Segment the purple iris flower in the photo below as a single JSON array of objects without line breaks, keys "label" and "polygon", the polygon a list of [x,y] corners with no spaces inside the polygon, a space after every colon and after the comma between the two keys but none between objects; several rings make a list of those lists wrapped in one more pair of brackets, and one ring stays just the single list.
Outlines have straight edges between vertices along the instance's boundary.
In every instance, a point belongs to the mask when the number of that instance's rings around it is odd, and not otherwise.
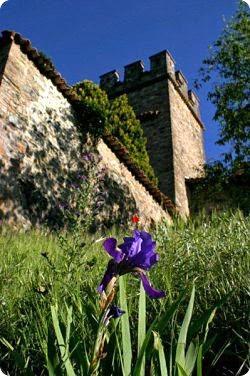
[{"label": "purple iris flower", "polygon": [[103,322],[105,326],[108,326],[109,323],[112,318],[115,319],[119,318],[121,316],[126,312],[122,310],[117,306],[115,305],[111,305],[108,309],[103,319]]},{"label": "purple iris flower", "polygon": [[122,310],[118,307],[119,306],[113,305],[111,306],[110,307],[108,313],[108,318],[114,318],[114,319],[118,318],[124,314],[126,312]]},{"label": "purple iris flower", "polygon": [[116,247],[118,241],[114,238],[109,238],[104,241],[103,246],[106,251],[112,258],[109,262],[103,278],[97,290],[101,293],[105,290],[112,278],[115,277],[132,272],[137,273],[140,277],[145,291],[150,298],[161,298],[165,296],[165,292],[157,290],[152,287],[146,274],[145,271],[147,271],[158,261],[159,257],[155,250],[156,246],[156,242],[152,240],[152,238],[150,234],[144,231],[134,230],[133,237],[124,237],[124,243]]}]

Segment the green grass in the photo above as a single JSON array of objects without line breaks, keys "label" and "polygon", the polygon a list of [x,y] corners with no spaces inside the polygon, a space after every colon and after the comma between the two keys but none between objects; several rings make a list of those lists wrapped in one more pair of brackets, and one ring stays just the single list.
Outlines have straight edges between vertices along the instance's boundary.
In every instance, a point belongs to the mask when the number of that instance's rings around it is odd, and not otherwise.
[{"label": "green grass", "polygon": [[177,222],[171,227],[162,226],[157,231],[158,248],[162,257],[159,270],[153,270],[152,277],[165,287],[171,300],[175,300],[179,293],[187,286],[191,286],[194,280],[197,287],[194,311],[197,314],[205,311],[220,301],[223,301],[223,305],[217,311],[213,326],[213,332],[219,334],[214,349],[218,352],[228,342],[228,347],[224,353],[224,361],[231,358],[233,364],[236,355],[242,360],[238,362],[243,362],[248,350],[249,328],[248,314],[249,310],[249,255],[250,245],[249,241],[250,225],[249,218],[246,218],[238,211],[234,214],[226,213],[220,215],[214,214],[209,218],[203,217],[186,222],[188,223]]},{"label": "green grass", "polygon": [[[68,246],[62,247],[58,235],[35,230],[19,232],[4,228],[0,235],[0,369],[9,370],[11,375],[46,375],[46,348],[49,335],[53,330],[51,307],[59,304],[60,314],[67,316],[66,303],[73,306],[73,321],[72,330],[86,338],[87,349],[93,344],[95,331],[97,326],[98,306],[98,296],[96,289],[105,269],[108,259],[101,247],[102,242],[94,242],[102,236],[98,234],[92,237],[82,235],[82,252],[69,256],[70,245],[74,246],[74,238],[67,236]],[[248,292],[249,266],[249,236],[250,221],[239,212],[213,215],[209,218],[194,219],[187,222],[177,221],[171,227],[161,224],[152,234],[156,238],[160,260],[150,273],[151,279],[156,288],[165,289],[168,297],[159,301],[151,301],[147,298],[147,315],[149,324],[160,314],[164,313],[171,304],[176,301],[181,293],[195,281],[196,291],[194,310],[194,318],[220,302],[224,302],[217,311],[211,330],[211,335],[217,334],[214,345],[206,361],[212,376],[220,373],[220,364],[210,365],[216,360],[216,356],[223,347],[228,344],[223,353],[224,359],[231,366],[229,359],[237,366],[244,362],[247,352],[247,313],[249,309]],[[127,276],[128,310],[132,332],[137,327],[139,282],[135,277]],[[181,304],[176,319],[177,324],[182,322],[190,295]],[[162,339],[163,346],[167,347],[171,324]],[[133,352],[137,350],[138,340],[136,336],[132,336]],[[49,261],[40,254],[45,252],[48,256]],[[195,333],[195,321],[190,327]],[[120,240],[126,234],[118,234]]]},{"label": "green grass", "polygon": [[247,292],[248,283],[249,259],[249,236],[250,224],[249,219],[245,218],[239,212],[233,215],[228,214],[214,215],[210,219],[191,220],[187,223],[177,222],[171,227],[163,226],[159,226],[156,236],[159,251],[161,255],[160,267],[153,273],[167,289],[170,299],[173,299],[178,291],[185,286],[192,284],[194,278],[199,288],[199,298],[202,309],[206,309],[211,303],[216,301],[232,291],[233,295],[232,298],[237,300],[237,295],[244,294]]}]

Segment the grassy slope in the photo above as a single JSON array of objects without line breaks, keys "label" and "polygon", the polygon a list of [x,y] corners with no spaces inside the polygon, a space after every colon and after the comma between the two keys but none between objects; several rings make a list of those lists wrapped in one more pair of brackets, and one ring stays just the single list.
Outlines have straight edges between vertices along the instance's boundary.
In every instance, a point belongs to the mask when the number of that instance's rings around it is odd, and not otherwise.
[{"label": "grassy slope", "polygon": [[[97,301],[96,287],[101,278],[108,258],[101,249],[101,242],[95,244],[94,239],[87,239],[81,254],[77,254],[70,265],[67,255],[68,251],[62,249],[56,236],[34,231],[26,233],[15,233],[4,229],[0,237],[0,337],[6,338],[19,353],[8,351],[6,345],[0,345],[0,357],[5,365],[13,364],[13,356],[17,367],[13,367],[13,373],[21,374],[20,369],[24,368],[28,360],[28,369],[31,363],[38,365],[44,362],[40,346],[50,327],[50,303],[57,301],[61,303],[65,300],[75,304],[81,303],[83,311],[87,301]],[[248,238],[250,222],[239,213],[233,215],[226,214],[219,216],[215,215],[209,219],[191,221],[187,223],[177,222],[172,227],[160,226],[155,233],[161,258],[158,264],[151,272],[151,278],[155,286],[166,290],[168,294],[167,299],[157,302],[148,302],[149,320],[176,298],[181,291],[195,280],[197,288],[196,311],[202,311],[226,295],[231,294],[218,315],[216,330],[235,338],[235,331],[244,337],[246,322],[247,290],[247,278],[249,267],[248,251],[249,247]],[[130,309],[132,319],[136,309],[133,303],[138,291],[138,281],[134,278],[129,278],[131,287],[130,298]],[[53,264],[52,268],[40,253],[46,251]],[[91,331],[87,332],[85,322],[80,329],[91,340]]]}]

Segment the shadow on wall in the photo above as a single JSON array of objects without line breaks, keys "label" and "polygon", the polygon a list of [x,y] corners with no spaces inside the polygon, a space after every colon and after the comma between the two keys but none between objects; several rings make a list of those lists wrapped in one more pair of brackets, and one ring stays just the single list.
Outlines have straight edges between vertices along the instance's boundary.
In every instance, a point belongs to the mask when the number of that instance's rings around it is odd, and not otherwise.
[{"label": "shadow on wall", "polygon": [[[0,219],[12,224],[39,226],[43,225],[53,229],[63,228],[67,223],[63,207],[65,203],[70,207],[75,196],[75,188],[79,183],[79,175],[87,174],[83,158],[81,158],[86,147],[86,135],[82,134],[80,136],[83,144],[76,147],[72,129],[62,129],[60,122],[53,121],[53,115],[51,112],[49,121],[42,123],[33,123],[29,124],[28,134],[24,134],[25,125],[18,119],[14,122],[8,124],[5,135],[11,157],[0,158]],[[112,177],[107,172],[102,179],[98,182],[97,193],[94,198],[93,211],[93,223],[91,231],[109,228],[115,225],[127,226],[136,208],[136,203],[127,186],[121,182],[120,176]],[[96,169],[101,167],[96,165]]]},{"label": "shadow on wall", "polygon": [[[65,178],[65,171],[58,169],[58,163],[53,159],[37,173],[31,172],[31,168],[27,168],[22,171],[22,161],[15,159],[11,159],[9,168],[6,170],[2,162],[0,166],[0,201],[4,209],[0,209],[0,218],[11,223],[24,223],[31,224],[32,226],[43,225],[53,228],[61,228],[64,224],[64,217],[63,212],[60,208],[60,201],[66,202],[70,201],[71,194],[70,185],[76,178]],[[56,173],[57,177],[56,179],[51,178],[52,173]],[[35,152],[37,157],[40,153]]]},{"label": "shadow on wall", "polygon": [[[59,207],[61,201],[70,201],[72,192],[72,185],[75,181],[77,175],[82,169],[82,164],[79,158],[80,153],[79,146],[75,145],[76,132],[68,127],[62,126],[63,122],[70,119],[65,110],[61,109],[59,122],[57,112],[47,107],[45,120],[38,122],[32,119],[28,120],[13,115],[7,119],[2,118],[0,122],[1,135],[6,149],[0,152],[0,190],[0,218],[10,223],[19,223],[35,225],[44,225],[55,228],[62,227],[64,223],[63,214]],[[33,109],[32,114],[37,117],[37,110]]]},{"label": "shadow on wall", "polygon": [[[4,211],[0,209],[0,218],[8,222],[13,223],[23,222],[36,226],[45,226],[57,230],[67,225],[67,217],[65,217],[63,207],[66,203],[70,206],[74,192],[74,186],[79,183],[78,174],[84,170],[78,170],[66,178],[64,170],[60,170],[58,165],[53,158],[48,164],[46,170],[38,172],[37,174],[31,173],[29,168],[21,172],[21,162],[12,158],[10,168],[6,171],[1,160],[0,163],[0,203],[5,203]],[[100,183],[98,191],[102,193],[95,197],[95,201],[93,204],[93,221],[90,230],[92,232],[118,226],[126,228],[136,210],[136,203],[126,186],[122,186],[106,174],[104,178]],[[50,176],[53,172],[57,174],[57,180],[51,180]]]},{"label": "shadow on wall", "polygon": [[106,174],[99,188],[102,193],[103,201],[103,205],[99,205],[99,200],[96,201],[94,211],[95,215],[95,219],[91,227],[91,231],[95,232],[95,231],[113,227],[114,226],[119,226],[119,228],[126,228],[130,222],[132,217],[136,210],[136,202],[129,191],[128,187],[120,183]]}]

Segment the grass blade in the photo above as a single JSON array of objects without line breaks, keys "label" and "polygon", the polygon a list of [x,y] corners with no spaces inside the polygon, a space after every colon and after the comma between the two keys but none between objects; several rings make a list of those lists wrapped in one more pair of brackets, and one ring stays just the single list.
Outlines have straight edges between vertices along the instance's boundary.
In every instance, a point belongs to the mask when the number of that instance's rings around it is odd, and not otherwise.
[{"label": "grass blade", "polygon": [[157,320],[156,331],[161,334],[165,329],[168,324],[169,320],[171,320],[176,311],[184,297],[186,296],[187,290],[185,290],[180,295],[177,301],[173,303],[165,313]]},{"label": "grass blade", "polygon": [[14,351],[14,347],[5,339],[6,338],[0,337],[0,342],[7,347],[10,351]]},{"label": "grass blade", "polygon": [[66,341],[65,339],[66,345],[66,351],[67,357],[69,354],[69,348],[70,334],[72,319],[72,306],[68,308],[66,305],[67,313],[67,318],[66,335]]}]

